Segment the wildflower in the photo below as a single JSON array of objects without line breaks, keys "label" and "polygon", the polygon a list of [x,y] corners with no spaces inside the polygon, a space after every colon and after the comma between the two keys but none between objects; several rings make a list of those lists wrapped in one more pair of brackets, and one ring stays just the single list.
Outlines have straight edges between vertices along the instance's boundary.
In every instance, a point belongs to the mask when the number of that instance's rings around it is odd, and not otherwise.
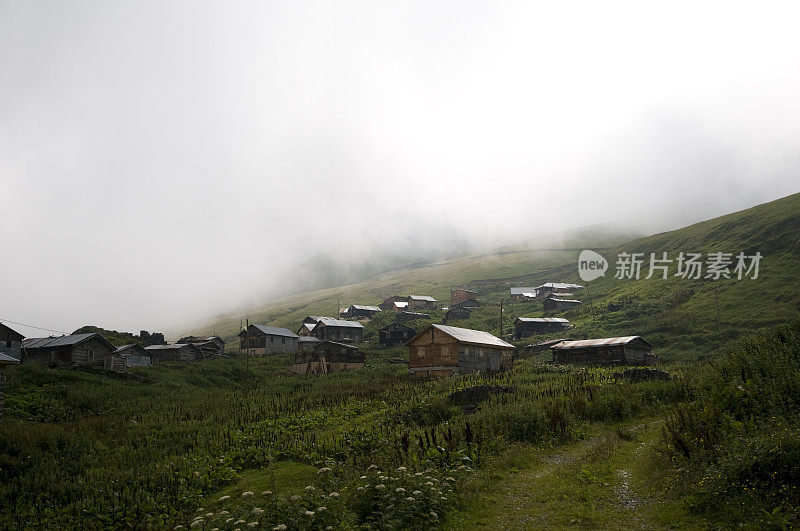
[{"label": "wildflower", "polygon": [[413,497],[407,497],[406,500],[410,502],[416,501],[415,500],[415,498]]},{"label": "wildflower", "polygon": [[328,509],[324,506],[321,506],[316,509],[317,512],[323,512],[327,510]]},{"label": "wildflower", "polygon": [[421,493],[421,491],[417,490],[413,491],[412,494],[416,496],[416,495],[420,495]]},{"label": "wildflower", "polygon": [[307,516],[314,516],[315,512],[314,511],[306,510],[304,514]]},{"label": "wildflower", "polygon": [[406,472],[407,470],[407,468],[403,466],[402,466],[397,469],[398,472]]},{"label": "wildflower", "polygon": [[396,494],[397,493],[404,493],[405,491],[405,489],[401,487],[399,487],[395,489]]},{"label": "wildflower", "polygon": [[379,484],[375,486],[376,490],[383,490],[385,489],[385,485],[381,484]]},{"label": "wildflower", "polygon": [[300,500],[301,497],[298,495],[294,495],[289,499],[292,501],[296,501]]},{"label": "wildflower", "polygon": [[367,469],[367,470],[371,470],[379,468],[374,464],[370,465]]},{"label": "wildflower", "polygon": [[184,529],[184,526],[182,525],[177,525],[172,529]]},{"label": "wildflower", "polygon": [[329,472],[332,470],[328,467],[322,467],[324,468],[320,468],[317,472],[318,475],[324,474]]},{"label": "wildflower", "polygon": [[439,517],[438,516],[436,512],[432,511],[430,511],[430,513],[431,517],[435,519]]},{"label": "wildflower", "polygon": [[261,495],[267,497],[272,495],[272,491],[268,490],[266,490],[262,492]]},{"label": "wildflower", "polygon": [[364,487],[360,486],[355,490],[359,491],[363,491],[364,489]]},{"label": "wildflower", "polygon": [[273,531],[285,531],[287,528],[288,527],[284,524],[279,524],[273,528]]},{"label": "wildflower", "polygon": [[424,475],[420,472],[418,472],[414,474],[416,477],[420,477]]},{"label": "wildflower", "polygon": [[337,492],[331,492],[329,495],[330,498],[339,498],[340,496],[341,495]]},{"label": "wildflower", "polygon": [[256,521],[255,521],[247,524],[248,527],[253,528],[258,527],[259,523]]},{"label": "wildflower", "polygon": [[305,487],[305,491],[307,492],[311,492],[316,490],[315,486],[309,485]]},{"label": "wildflower", "polygon": [[228,495],[223,495],[225,496],[221,496],[218,501],[221,502],[222,502],[226,501],[230,499],[230,496]]},{"label": "wildflower", "polygon": [[332,525],[331,527],[330,525],[325,528],[326,531],[332,531],[334,529]]},{"label": "wildflower", "polygon": [[218,512],[218,516],[225,516],[231,513],[225,510]]},{"label": "wildflower", "polygon": [[234,519],[235,518],[231,517],[227,519],[226,519],[225,523],[228,524],[230,524]]},{"label": "wildflower", "polygon": [[361,479],[367,479],[367,476],[366,475],[362,475],[360,478]]},{"label": "wildflower", "polygon": [[259,515],[263,513],[264,512],[262,509],[258,508],[254,508],[251,512],[253,513],[251,514]]},{"label": "wildflower", "polygon": [[426,486],[433,487],[434,485],[434,483],[429,481],[425,483]]},{"label": "wildflower", "polygon": [[251,491],[246,491],[242,493],[242,497],[248,497],[253,496],[254,493]]},{"label": "wildflower", "polygon": [[449,476],[445,478],[445,481],[454,482],[456,481],[455,478]]},{"label": "wildflower", "polygon": [[199,508],[198,508],[197,512],[202,512],[205,510],[203,509],[205,508],[201,507]]},{"label": "wildflower", "polygon": [[204,524],[204,520],[202,519],[197,519],[191,523],[190,527],[196,527]]},{"label": "wildflower", "polygon": [[233,523],[234,526],[244,524],[246,523],[245,520],[240,519]]}]

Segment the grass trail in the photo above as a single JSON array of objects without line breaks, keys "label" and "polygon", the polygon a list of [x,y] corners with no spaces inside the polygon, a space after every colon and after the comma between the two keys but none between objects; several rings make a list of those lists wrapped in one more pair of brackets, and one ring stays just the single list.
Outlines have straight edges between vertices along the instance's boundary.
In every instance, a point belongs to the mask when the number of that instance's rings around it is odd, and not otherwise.
[{"label": "grass trail", "polygon": [[660,435],[660,422],[649,421],[631,426],[620,425],[606,428],[603,432],[573,444],[542,450],[528,447],[510,450],[505,463],[498,460],[499,466],[477,475],[465,506],[448,517],[445,528],[450,529],[510,529],[575,527],[588,528],[660,529],[682,527],[705,527],[709,523],[699,520],[661,487],[662,483],[650,468],[652,447]]}]

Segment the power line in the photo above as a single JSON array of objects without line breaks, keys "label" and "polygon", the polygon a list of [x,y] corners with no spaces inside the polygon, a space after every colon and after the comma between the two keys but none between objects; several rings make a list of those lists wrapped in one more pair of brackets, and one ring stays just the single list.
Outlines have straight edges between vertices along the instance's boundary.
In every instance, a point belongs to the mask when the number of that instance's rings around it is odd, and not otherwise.
[{"label": "power line", "polygon": [[0,322],[6,322],[26,327],[44,331],[55,332],[66,335],[68,335],[68,333],[58,330],[56,330],[40,327],[27,324],[13,321],[8,319],[0,318]]}]

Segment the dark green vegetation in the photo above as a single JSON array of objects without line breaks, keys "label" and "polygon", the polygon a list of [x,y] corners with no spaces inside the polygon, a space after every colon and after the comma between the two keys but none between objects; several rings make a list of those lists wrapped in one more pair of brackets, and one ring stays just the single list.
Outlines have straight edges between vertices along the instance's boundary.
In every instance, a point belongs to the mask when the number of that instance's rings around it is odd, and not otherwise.
[{"label": "dark green vegetation", "polygon": [[73,334],[98,333],[101,335],[112,344],[119,347],[128,344],[138,344],[142,346],[147,346],[148,344],[140,340],[140,338],[129,332],[119,332],[115,330],[107,330],[96,326],[86,325],[74,331]]},{"label": "dark green vegetation", "polygon": [[[604,527],[797,526],[799,450],[798,406],[800,371],[797,316],[800,196],[793,197],[602,252],[613,262],[609,276],[591,283],[592,306],[583,291],[576,294],[587,304],[563,314],[576,324],[569,337],[640,334],[653,343],[674,380],[634,383],[618,377],[616,369],[560,368],[546,364],[546,354],[517,363],[512,372],[496,377],[474,375],[435,381],[415,381],[388,359],[406,356],[405,349],[380,350],[375,343],[377,329],[393,317],[382,315],[365,329],[366,370],[318,377],[290,375],[287,356],[256,359],[229,358],[137,370],[141,380],[88,371],[48,369],[29,364],[9,370],[5,423],[0,429],[0,528],[170,526],[230,529],[247,526],[301,528],[352,527],[401,528],[561,525]],[[575,280],[576,250],[507,252],[468,257],[384,275],[360,284],[290,297],[251,313],[251,321],[297,328],[303,316],[334,313],[338,303],[373,303],[395,293],[430,294],[447,301],[450,285],[470,282],[484,303],[467,321],[451,323],[500,333],[499,304],[512,285]],[[760,279],[738,281],[614,280],[613,257],[621,249],[639,252],[714,251],[764,253]],[[540,303],[505,302],[503,336],[509,336],[516,315],[542,316]],[[239,316],[224,319],[202,333],[227,331],[229,352],[235,350]],[[503,386],[503,391],[467,400],[449,398],[453,392],[480,385]]]}]

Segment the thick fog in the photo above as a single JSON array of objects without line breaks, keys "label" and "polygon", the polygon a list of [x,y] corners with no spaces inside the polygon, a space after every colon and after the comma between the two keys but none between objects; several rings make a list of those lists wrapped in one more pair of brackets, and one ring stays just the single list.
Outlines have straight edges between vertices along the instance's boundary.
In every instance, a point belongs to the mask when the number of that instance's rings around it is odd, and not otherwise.
[{"label": "thick fog", "polygon": [[[253,303],[284,287],[295,265],[319,255],[358,259],[390,252],[410,255],[497,247],[578,226],[612,222],[648,231],[673,228],[797,192],[800,161],[800,15],[792,3],[602,2],[129,2],[0,2],[0,318],[65,331],[90,323],[123,330],[161,329]],[[47,333],[15,326],[29,337]]]}]

